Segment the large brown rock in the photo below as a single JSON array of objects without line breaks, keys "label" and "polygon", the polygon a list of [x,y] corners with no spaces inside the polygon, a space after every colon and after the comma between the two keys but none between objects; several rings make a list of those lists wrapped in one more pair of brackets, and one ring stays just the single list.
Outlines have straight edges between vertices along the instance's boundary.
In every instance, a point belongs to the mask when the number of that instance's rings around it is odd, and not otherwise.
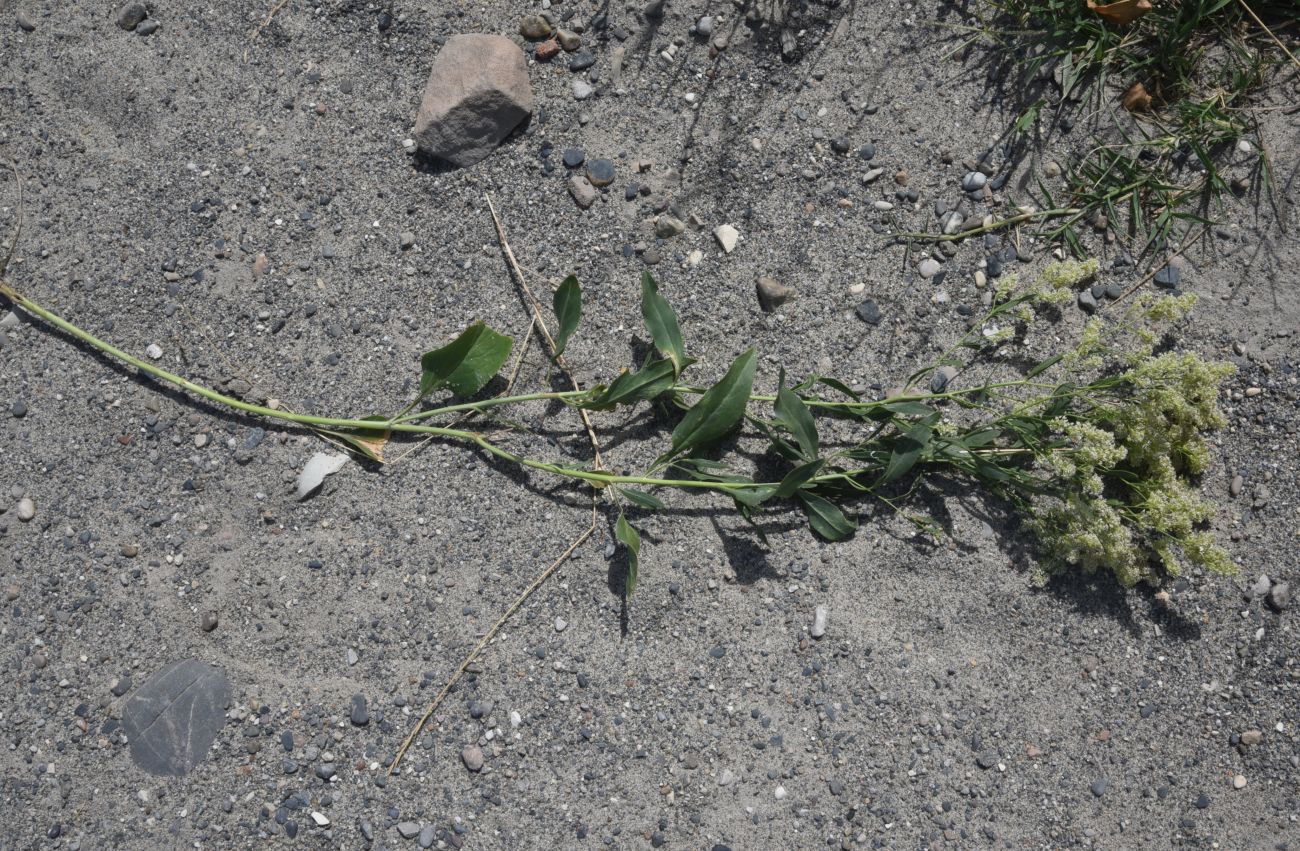
[{"label": "large brown rock", "polygon": [[416,119],[414,135],[421,149],[431,155],[463,167],[482,161],[533,109],[533,98],[523,51],[507,37],[484,34],[461,34],[448,39],[435,59]]}]

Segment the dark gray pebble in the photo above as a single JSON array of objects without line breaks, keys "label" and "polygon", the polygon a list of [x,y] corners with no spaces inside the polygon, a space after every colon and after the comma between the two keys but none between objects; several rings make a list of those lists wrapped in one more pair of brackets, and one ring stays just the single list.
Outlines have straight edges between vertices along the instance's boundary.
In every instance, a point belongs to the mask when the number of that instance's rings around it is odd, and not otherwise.
[{"label": "dark gray pebble", "polygon": [[866,299],[858,305],[855,311],[859,318],[871,325],[877,325],[882,321],[883,315],[876,303],[873,299]]},{"label": "dark gray pebble", "polygon": [[355,726],[364,726],[368,724],[370,720],[366,699],[362,694],[356,694],[351,699],[351,710],[350,715],[351,723]]},{"label": "dark gray pebble", "polygon": [[1165,266],[1156,272],[1153,278],[1154,283],[1159,287],[1168,289],[1172,289],[1178,286],[1181,276],[1181,270],[1175,266]]},{"label": "dark gray pebble", "polygon": [[609,186],[615,179],[615,168],[613,162],[607,159],[594,159],[587,163],[586,174],[591,184],[597,187]]},{"label": "dark gray pebble", "polygon": [[565,149],[562,156],[564,165],[569,168],[576,168],[580,166],[585,162],[586,156],[585,151],[581,148],[575,147]]},{"label": "dark gray pebble", "polygon": [[596,59],[594,55],[588,51],[584,50],[580,50],[572,55],[568,66],[570,70],[576,72],[588,69],[595,64]]}]

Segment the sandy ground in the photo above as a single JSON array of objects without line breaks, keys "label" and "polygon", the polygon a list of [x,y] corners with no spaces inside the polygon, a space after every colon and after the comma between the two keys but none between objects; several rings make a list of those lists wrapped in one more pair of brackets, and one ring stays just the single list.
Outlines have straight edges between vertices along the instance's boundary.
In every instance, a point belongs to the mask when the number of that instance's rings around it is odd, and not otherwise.
[{"label": "sandy ground", "polygon": [[[521,589],[590,522],[585,494],[541,475],[524,476],[461,447],[431,443],[386,466],[353,464],[299,502],[292,481],[320,439],[196,403],[16,316],[5,323],[0,359],[0,582],[6,596],[0,627],[0,848],[246,848],[271,846],[537,848],[1300,848],[1300,650],[1294,609],[1274,613],[1252,590],[1260,573],[1297,584],[1297,270],[1296,127],[1278,110],[1264,124],[1279,169],[1275,196],[1214,211],[1221,224],[1188,251],[1182,286],[1203,299],[1178,344],[1239,363],[1206,489],[1222,507],[1214,525],[1244,570],[1237,580],[1190,575],[1163,609],[1150,592],[1077,577],[1035,588],[1031,557],[1003,512],[963,485],[936,485],[915,501],[950,532],[937,544],[889,513],[864,506],[860,532],[842,545],[817,542],[795,512],[768,516],[766,547],[721,500],[673,495],[670,510],[636,518],[646,538],[639,590],[623,610],[607,524],[518,612],[441,709],[393,779],[383,768],[439,686]],[[586,25],[594,97],[576,102],[564,62],[528,66],[538,106],[532,122],[476,167],[448,171],[413,158],[403,146],[438,42],[459,32],[516,33],[532,2],[434,2],[382,9],[362,2],[287,3],[253,40],[270,4],[153,2],[150,36],[120,30],[107,3],[0,0],[0,151],[26,179],[26,229],[7,276],[15,286],[129,352],[161,348],[160,366],[301,411],[361,415],[400,408],[414,388],[417,357],[478,318],[519,337],[529,324],[498,247],[485,196],[496,203],[522,266],[538,285],[576,272],[587,291],[586,318],[569,351],[581,381],[609,380],[637,352],[639,278],[648,261],[679,314],[702,381],[751,344],[762,351],[758,383],[825,370],[868,388],[887,386],[956,339],[981,296],[972,275],[988,248],[971,239],[943,260],[944,280],[921,280],[890,227],[935,227],[934,201],[960,202],[963,163],[994,149],[1015,108],[977,49],[958,59],[964,3],[790,3],[787,42],[732,3],[674,0],[658,23],[621,4],[557,3],[551,11]],[[192,657],[219,667],[232,694],[209,755],[183,777],[157,777],[136,766],[120,723],[130,695],[165,665]],[[616,182],[585,212],[569,198],[561,153],[572,146],[615,162]],[[614,469],[636,467],[654,421],[609,414],[598,421]],[[540,406],[520,413],[553,458],[586,451],[575,421]],[[1083,122],[1008,170],[1011,180],[1087,143]],[[772,275],[798,292],[777,314],[758,310],[755,276]],[[658,244],[649,222],[659,206],[701,224]],[[1098,239],[1105,284],[1138,280]],[[705,13],[728,43],[715,57],[690,27]],[[546,386],[547,362],[534,345],[519,386]],[[1025,234],[1017,269],[1030,276],[1049,256]],[[741,233],[734,253],[721,253],[710,231],[727,222]],[[0,230],[15,221],[13,181],[4,181]],[[885,316],[873,327],[853,312],[869,296]],[[817,605],[830,611],[826,637],[808,636]],[[1295,102],[1294,75],[1267,103]],[[461,751],[477,746],[485,764],[469,772]],[[355,695],[366,699],[368,723],[352,723]],[[1064,338],[1083,322],[1072,308],[1060,322]],[[899,169],[919,198],[897,199]]]}]

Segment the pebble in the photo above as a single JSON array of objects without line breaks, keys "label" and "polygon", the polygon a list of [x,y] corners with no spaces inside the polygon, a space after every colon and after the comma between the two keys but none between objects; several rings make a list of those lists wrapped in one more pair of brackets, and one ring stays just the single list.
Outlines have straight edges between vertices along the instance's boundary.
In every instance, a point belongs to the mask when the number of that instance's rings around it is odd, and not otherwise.
[{"label": "pebble", "polygon": [[590,84],[581,79],[575,79],[572,83],[571,88],[575,100],[582,101],[588,99],[594,94],[594,90]]},{"label": "pebble", "polygon": [[1181,275],[1181,271],[1177,265],[1166,265],[1156,272],[1153,278],[1154,283],[1159,287],[1169,289],[1177,288]]},{"label": "pebble", "polygon": [[854,309],[859,318],[871,325],[878,325],[882,321],[883,315],[875,301],[873,299],[867,298]]},{"label": "pebble", "polygon": [[148,16],[148,11],[143,3],[127,3],[119,9],[116,19],[116,25],[120,28],[127,31],[134,31]]},{"label": "pebble", "polygon": [[537,44],[534,53],[535,58],[541,61],[548,61],[558,55],[562,50],[558,41],[552,38]]},{"label": "pebble", "polygon": [[581,209],[589,209],[597,199],[599,194],[596,189],[585,176],[575,175],[568,182],[568,189],[574,200]]},{"label": "pebble", "polygon": [[967,172],[961,181],[961,185],[964,190],[970,192],[977,191],[984,188],[987,182],[987,176],[978,171]]},{"label": "pebble", "polygon": [[413,232],[409,231],[404,231],[399,236],[399,247],[403,250],[409,250],[415,245],[415,236]]},{"label": "pebble", "polygon": [[583,50],[573,54],[568,65],[570,71],[579,72],[587,69],[591,67],[595,64],[596,58],[591,52]]},{"label": "pebble", "polygon": [[571,30],[561,29],[556,32],[556,39],[565,52],[573,52],[578,50],[581,46],[581,36]]},{"label": "pebble", "polygon": [[[135,29],[136,34],[143,37],[150,35],[158,30],[161,25],[156,19],[147,19],[139,24]],[[320,104],[317,108],[319,115]]]},{"label": "pebble", "polygon": [[656,218],[655,223],[655,233],[657,237],[664,239],[669,239],[681,234],[685,231],[686,225],[680,220],[672,216],[664,214]]},{"label": "pebble", "polygon": [[562,160],[565,166],[572,169],[582,166],[586,159],[585,151],[579,147],[572,147],[564,150],[562,156]]},{"label": "pebble", "polygon": [[346,653],[346,662],[349,667],[354,666],[359,662],[359,654],[355,649],[349,648]]},{"label": "pebble", "polygon": [[859,147],[857,153],[860,159],[867,161],[873,160],[876,155],[876,148],[874,144],[868,141]]},{"label": "pebble", "polygon": [[696,34],[704,38],[708,38],[713,34],[714,26],[714,18],[711,16],[702,16],[696,23],[695,28]]},{"label": "pebble", "polygon": [[28,413],[28,407],[25,401],[21,399],[15,399],[11,405],[11,415],[16,418],[22,418]]},{"label": "pebble", "polygon": [[1272,585],[1267,596],[1266,600],[1269,606],[1279,613],[1289,608],[1291,601],[1291,594],[1290,587],[1288,582],[1277,582]]},{"label": "pebble", "polygon": [[366,698],[360,694],[356,694],[351,699],[351,704],[350,719],[352,724],[359,727],[368,725],[370,720]]},{"label": "pebble", "polygon": [[777,801],[784,800],[788,795],[788,793],[784,786],[778,785],[774,790],[774,796]]},{"label": "pebble", "polygon": [[568,627],[568,623],[563,617],[556,617],[554,621],[554,628],[556,632],[562,632]]},{"label": "pebble", "polygon": [[541,15],[527,15],[521,19],[519,27],[519,34],[530,41],[540,41],[548,38],[553,34],[553,29],[549,21]]},{"label": "pebble", "polygon": [[594,159],[587,163],[586,174],[589,181],[596,187],[603,187],[612,184],[615,178],[615,168],[613,162],[607,159]]},{"label": "pebble", "polygon": [[417,837],[416,840],[418,846],[423,849],[427,849],[433,847],[436,837],[436,827],[431,824],[423,827]]},{"label": "pebble", "polygon": [[1099,778],[1091,783],[1090,788],[1093,794],[1099,798],[1103,796],[1107,790],[1109,785],[1108,779],[1104,778]]},{"label": "pebble", "polygon": [[317,826],[322,828],[330,826],[331,823],[329,818],[321,812],[315,811],[311,811],[311,817],[313,821]]},{"label": "pebble", "polygon": [[409,840],[414,838],[420,833],[420,826],[416,823],[407,821],[398,823],[396,828],[401,838]]},{"label": "pebble", "polygon": [[26,32],[31,32],[35,30],[36,26],[30,17],[23,10],[19,9],[15,14],[15,21],[19,28]]},{"label": "pebble", "polygon": [[201,629],[205,632],[212,632],[219,626],[219,617],[217,611],[206,611],[201,618]]},{"label": "pebble", "polygon": [[718,243],[726,254],[730,254],[736,246],[739,237],[739,233],[736,228],[729,224],[723,224],[714,229],[713,234]]},{"label": "pebble", "polygon": [[756,283],[756,293],[761,309],[766,312],[771,312],[794,297],[794,289],[781,283],[770,276],[760,276]]},{"label": "pebble", "polygon": [[151,343],[146,349],[146,353],[149,358],[156,360],[162,358],[163,354],[162,348],[157,343]]},{"label": "pebble", "polygon": [[815,608],[813,623],[810,630],[810,635],[815,639],[819,639],[823,637],[826,631],[828,618],[828,609],[824,606],[820,605]]},{"label": "pebble", "polygon": [[922,278],[930,279],[939,273],[941,269],[940,263],[932,258],[927,258],[918,263],[917,270]]},{"label": "pebble", "polygon": [[718,774],[717,781],[718,786],[728,786],[734,783],[737,779],[735,774],[729,769],[725,768]]},{"label": "pebble", "polygon": [[21,522],[29,522],[35,517],[36,507],[34,502],[31,498],[25,497],[19,500],[16,509],[16,515]]},{"label": "pebble", "polygon": [[1243,731],[1240,735],[1240,741],[1242,745],[1249,746],[1254,746],[1260,744],[1262,740],[1262,731],[1255,729]]},{"label": "pebble", "polygon": [[1044,165],[1043,172],[1046,177],[1050,179],[1059,177],[1062,173],[1062,168],[1056,161],[1049,161]]},{"label": "pebble", "polygon": [[1077,298],[1078,307],[1086,313],[1089,314],[1095,313],[1099,306],[1097,299],[1090,290],[1085,290],[1080,292]]},{"label": "pebble", "polygon": [[1244,479],[1239,473],[1232,478],[1229,487],[1230,495],[1235,498],[1241,494],[1244,486]]},{"label": "pebble", "polygon": [[1247,779],[1244,775],[1238,774],[1232,778],[1232,785],[1234,789],[1243,789],[1247,784]]},{"label": "pebble", "polygon": [[952,380],[957,376],[957,372],[956,368],[950,365],[944,365],[935,370],[931,377],[930,384],[931,392],[936,393],[940,393],[944,392]]},{"label": "pebble", "polygon": [[894,204],[882,199],[873,202],[873,206],[877,211],[885,212],[893,209]]},{"label": "pebble", "polygon": [[461,759],[468,770],[472,772],[477,772],[481,771],[484,765],[484,756],[482,750],[476,745],[468,745],[462,750]]}]

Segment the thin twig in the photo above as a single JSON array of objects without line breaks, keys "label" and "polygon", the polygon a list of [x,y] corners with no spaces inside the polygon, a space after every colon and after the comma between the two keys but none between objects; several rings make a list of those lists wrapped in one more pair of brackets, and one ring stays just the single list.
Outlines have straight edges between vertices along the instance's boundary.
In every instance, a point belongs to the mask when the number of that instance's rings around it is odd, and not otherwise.
[{"label": "thin twig", "polygon": [[1081,214],[1082,210],[1075,208],[1064,208],[1044,211],[1027,212],[1006,219],[995,221],[990,224],[952,234],[940,234],[920,232],[908,232],[892,234],[894,238],[899,240],[937,242],[957,241],[973,236],[1016,225],[1034,219]]},{"label": "thin twig", "polygon": [[[516,280],[522,289],[531,305],[536,326],[550,350],[555,362],[564,373],[575,391],[582,389],[560,353],[543,317],[540,305],[530,288],[507,240],[503,226],[490,197],[485,195],[501,247]],[[603,469],[603,465],[597,436],[588,412],[584,409],[578,409],[593,450],[596,469]]]},{"label": "thin twig", "polygon": [[1285,46],[1272,31],[1270,28],[1265,25],[1245,0],[1238,0],[1239,3],[1251,17],[1269,37],[1285,54],[1297,68],[1300,68],[1300,62]]},{"label": "thin twig", "polygon": [[265,19],[256,28],[250,35],[249,40],[250,43],[255,42],[265,28],[271,23],[273,19],[287,4],[289,0],[279,0],[271,9]]},{"label": "thin twig", "polygon": [[406,752],[449,693],[478,655],[495,636],[506,622],[526,601],[598,528],[598,516],[595,501],[592,505],[592,518],[589,527],[573,540],[566,550],[525,588],[506,611],[484,635],[460,664],[455,672],[428,707],[424,714],[405,739],[388,770],[390,776],[397,771]]}]

